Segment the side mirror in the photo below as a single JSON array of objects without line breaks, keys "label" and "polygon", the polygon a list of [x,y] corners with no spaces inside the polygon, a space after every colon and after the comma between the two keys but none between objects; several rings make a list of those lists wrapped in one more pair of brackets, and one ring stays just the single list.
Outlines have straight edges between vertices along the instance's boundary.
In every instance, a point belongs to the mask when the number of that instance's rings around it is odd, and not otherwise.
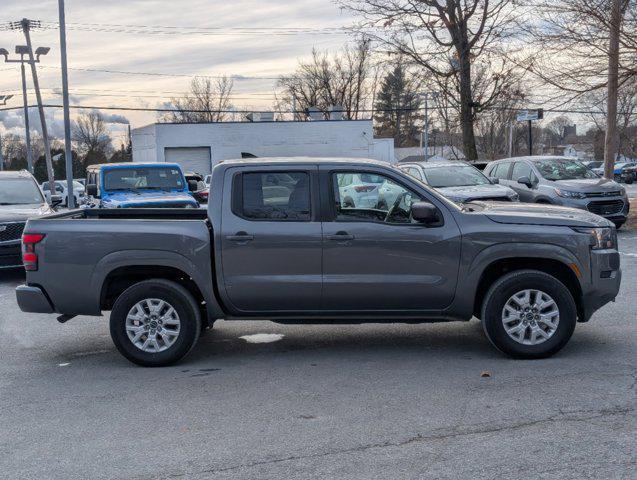
[{"label": "side mirror", "polygon": [[533,184],[528,176],[523,176],[518,178],[517,182],[520,184],[526,185],[528,188],[532,188],[533,186]]},{"label": "side mirror", "polygon": [[62,203],[62,197],[59,195],[51,195],[50,198],[50,206],[54,208],[58,206]]},{"label": "side mirror", "polygon": [[439,210],[432,204],[428,202],[419,201],[421,202],[414,202],[411,206],[411,215],[413,219],[424,224],[429,225],[436,224],[441,222],[441,216]]},{"label": "side mirror", "polygon": [[495,177],[489,177],[490,180],[492,184],[499,184],[500,182],[499,183],[499,178]]},{"label": "side mirror", "polygon": [[87,184],[85,188],[85,191],[87,196],[96,197],[98,196],[97,187],[97,185],[95,184]]},{"label": "side mirror", "polygon": [[198,182],[195,180],[188,180],[188,188],[190,192],[196,192],[198,189]]}]

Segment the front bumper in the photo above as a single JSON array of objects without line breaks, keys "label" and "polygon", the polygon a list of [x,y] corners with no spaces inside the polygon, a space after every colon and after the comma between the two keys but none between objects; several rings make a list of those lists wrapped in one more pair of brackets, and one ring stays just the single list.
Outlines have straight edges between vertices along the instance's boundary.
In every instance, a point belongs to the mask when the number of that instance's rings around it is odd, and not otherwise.
[{"label": "front bumper", "polygon": [[583,199],[577,199],[557,197],[553,200],[555,204],[589,211],[605,218],[618,224],[624,223],[628,216],[630,208],[630,203],[627,197],[623,196],[613,196],[609,197],[595,197]]},{"label": "front bumper", "polygon": [[50,301],[44,292],[40,287],[27,285],[21,285],[16,288],[16,296],[18,305],[21,311],[31,313],[54,313],[54,308]]},{"label": "front bumper", "polygon": [[620,288],[622,273],[620,267],[620,259],[618,250],[591,250],[591,285],[588,291],[583,292],[582,304],[583,308],[580,320],[585,322],[589,320],[593,313],[606,304],[616,299]]},{"label": "front bumper", "polygon": [[21,240],[16,240],[18,241],[4,242],[0,243],[0,270],[4,269],[21,268],[23,267],[21,248]]}]

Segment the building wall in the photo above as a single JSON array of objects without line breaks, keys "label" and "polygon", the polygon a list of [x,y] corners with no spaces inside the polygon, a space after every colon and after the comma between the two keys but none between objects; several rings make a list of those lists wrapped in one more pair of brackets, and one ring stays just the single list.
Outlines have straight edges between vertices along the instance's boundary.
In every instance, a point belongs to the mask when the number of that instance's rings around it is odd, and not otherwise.
[{"label": "building wall", "polygon": [[273,122],[230,122],[199,124],[156,124],[132,130],[133,162],[165,161],[164,154],[165,147],[210,147],[212,164],[225,159],[241,158],[241,153],[246,152],[260,157],[273,156],[316,156],[320,157],[339,156],[362,157],[373,158],[386,161],[393,161],[393,141],[389,139],[374,139],[371,119],[358,121]]}]

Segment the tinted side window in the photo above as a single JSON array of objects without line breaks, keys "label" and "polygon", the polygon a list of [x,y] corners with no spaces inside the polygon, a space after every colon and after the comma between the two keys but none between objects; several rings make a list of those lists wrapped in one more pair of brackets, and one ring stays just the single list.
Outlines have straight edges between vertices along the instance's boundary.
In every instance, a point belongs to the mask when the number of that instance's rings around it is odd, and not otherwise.
[{"label": "tinted side window", "polygon": [[522,177],[528,177],[530,180],[532,176],[532,171],[529,165],[523,162],[516,162],[513,167],[512,180],[516,181]]},{"label": "tinted side window", "polygon": [[[418,195],[387,177],[375,174],[351,174],[343,172],[334,174],[333,179],[336,213],[336,221],[368,221],[380,223],[412,223],[411,214],[411,203],[422,200]],[[352,175],[354,182],[349,185],[343,183],[343,178]]]},{"label": "tinted side window", "polygon": [[[298,172],[287,172],[283,175],[279,172],[275,173],[243,173],[242,178],[241,212],[243,217],[256,220],[291,221],[310,221],[310,181],[308,173]],[[273,182],[273,178],[284,179],[286,180]]]},{"label": "tinted side window", "polygon": [[497,164],[493,170],[491,174],[493,177],[506,180],[507,178],[508,180],[508,175],[510,164],[511,163],[506,162],[502,162],[504,163]]}]

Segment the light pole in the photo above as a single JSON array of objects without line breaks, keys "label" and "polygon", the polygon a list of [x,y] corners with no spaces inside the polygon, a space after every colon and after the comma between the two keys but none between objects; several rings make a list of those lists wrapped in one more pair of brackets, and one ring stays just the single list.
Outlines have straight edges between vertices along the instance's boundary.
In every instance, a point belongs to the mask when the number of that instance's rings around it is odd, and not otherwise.
[{"label": "light pole", "polygon": [[66,41],[65,16],[64,0],[58,0],[59,12],[59,29],[61,57],[62,89],[63,93],[63,109],[65,137],[65,160],[67,187],[67,204],[70,209],[75,208],[75,199],[73,193],[73,168],[72,159],[71,136],[69,100]]},{"label": "light pole", "polygon": [[425,105],[425,114],[423,130],[421,134],[420,143],[420,147],[423,152],[424,160],[427,161],[428,154],[429,138],[429,128],[428,101],[431,99],[438,99],[438,92],[426,92],[419,95],[424,99]]},{"label": "light pole", "polygon": [[[25,63],[29,63],[29,59],[25,59],[25,55],[28,55],[28,47],[24,45],[18,45],[15,49],[16,54],[20,55],[20,59],[8,59],[9,52],[5,49],[0,47],[0,55],[5,57],[5,63],[21,63],[22,92],[25,124],[25,135],[27,151],[27,163],[29,172],[33,174],[33,162],[31,144],[30,127],[28,107],[28,100],[26,84],[26,80]],[[39,62],[39,56],[37,60]]]},{"label": "light pole", "polygon": [[34,53],[31,40],[30,33],[31,28],[39,28],[41,22],[24,18],[18,22],[11,22],[10,27],[15,30],[21,29],[23,31],[27,45],[27,53],[29,57],[29,63],[31,67],[32,78],[37,100],[44,143],[45,155],[49,185],[54,185],[54,173],[53,171],[49,140],[44,110],[37,73],[36,64],[40,59],[40,55],[46,55],[50,49],[49,47],[38,47]]}]

